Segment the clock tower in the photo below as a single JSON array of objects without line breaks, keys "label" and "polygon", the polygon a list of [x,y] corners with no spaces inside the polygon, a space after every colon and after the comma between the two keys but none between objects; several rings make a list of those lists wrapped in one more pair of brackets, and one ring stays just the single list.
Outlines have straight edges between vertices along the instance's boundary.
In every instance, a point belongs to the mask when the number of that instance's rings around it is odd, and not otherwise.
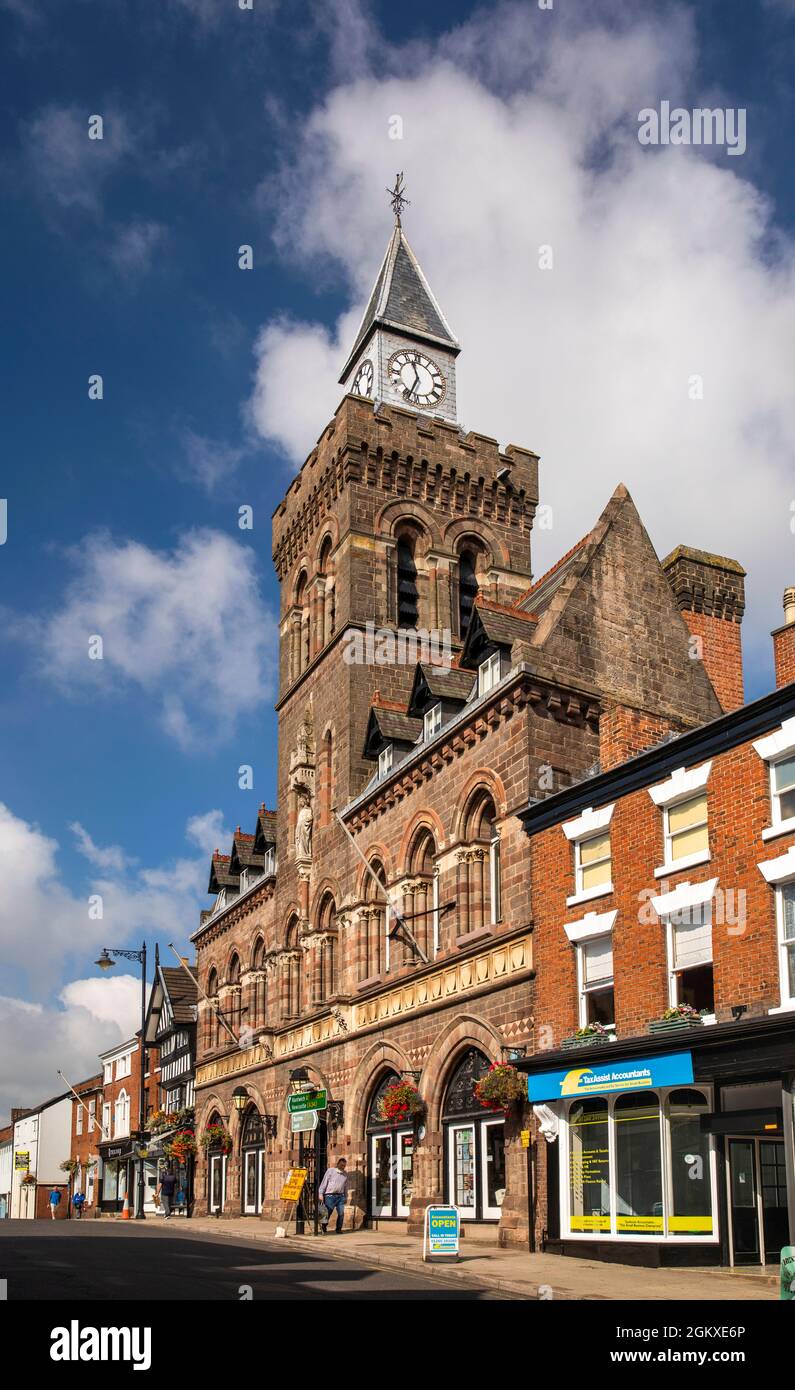
[{"label": "clock tower", "polygon": [[405,203],[399,174],[394,191],[390,190],[395,216],[395,226],[351,352],[339,379],[348,391],[371,400],[399,406],[456,423],[455,359],[461,349],[435,298],[401,227],[401,211]]}]

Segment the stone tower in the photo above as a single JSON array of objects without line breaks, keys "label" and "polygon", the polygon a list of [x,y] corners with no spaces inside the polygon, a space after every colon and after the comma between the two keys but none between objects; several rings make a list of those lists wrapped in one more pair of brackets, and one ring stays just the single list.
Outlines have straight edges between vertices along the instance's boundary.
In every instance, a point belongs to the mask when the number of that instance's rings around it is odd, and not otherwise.
[{"label": "stone tower", "polygon": [[[279,712],[279,908],[305,922],[326,878],[339,906],[346,894],[347,845],[332,813],[362,792],[374,769],[362,756],[369,711],[376,690],[382,702],[406,703],[426,636],[454,656],[460,649],[476,593],[503,604],[515,601],[531,583],[531,533],[538,497],[538,455],[511,445],[502,453],[494,439],[473,433],[464,434],[455,421],[455,361],[459,348],[398,223],[391,237],[365,316],[340,379],[351,387],[273,515],[273,558],[281,586]],[[383,635],[407,634],[398,660]]]}]

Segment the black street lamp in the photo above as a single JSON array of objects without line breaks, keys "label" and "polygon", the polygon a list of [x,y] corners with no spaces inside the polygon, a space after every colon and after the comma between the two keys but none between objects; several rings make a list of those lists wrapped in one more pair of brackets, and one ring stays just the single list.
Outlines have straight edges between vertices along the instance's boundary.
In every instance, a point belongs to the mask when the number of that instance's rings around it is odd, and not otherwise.
[{"label": "black street lamp", "polygon": [[[146,1015],[146,946],[144,941],[140,952],[117,948],[103,948],[100,957],[95,963],[102,971],[107,971],[116,965],[116,957],[141,962],[141,1013],[139,1106],[138,1147],[143,1148],[145,1125],[145,1037]],[[145,1197],[144,1158],[139,1154],[138,1167],[138,1201],[135,1215],[136,1219],[145,1219],[144,1204]]]}]

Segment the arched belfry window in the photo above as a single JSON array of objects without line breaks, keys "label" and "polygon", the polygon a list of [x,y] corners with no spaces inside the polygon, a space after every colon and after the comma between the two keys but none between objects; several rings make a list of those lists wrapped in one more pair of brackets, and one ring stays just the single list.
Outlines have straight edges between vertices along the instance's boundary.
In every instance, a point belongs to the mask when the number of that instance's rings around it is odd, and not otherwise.
[{"label": "arched belfry window", "polygon": [[398,627],[412,630],[417,627],[419,607],[418,598],[417,573],[414,555],[414,545],[410,537],[404,535],[399,538],[397,546],[397,607]]},{"label": "arched belfry window", "polygon": [[466,549],[461,552],[459,559],[459,632],[461,637],[465,636],[467,632],[479,586],[476,573],[476,554],[470,549]]}]

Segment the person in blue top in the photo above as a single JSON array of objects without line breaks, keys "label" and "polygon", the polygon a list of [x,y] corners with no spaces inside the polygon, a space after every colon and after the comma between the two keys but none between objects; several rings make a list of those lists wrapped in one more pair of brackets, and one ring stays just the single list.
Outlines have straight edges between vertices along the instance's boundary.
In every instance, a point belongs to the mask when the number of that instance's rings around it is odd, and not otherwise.
[{"label": "person in blue top", "polygon": [[61,1192],[57,1189],[53,1188],[49,1196],[49,1202],[51,1210],[51,1219],[56,1219],[57,1210],[62,1198]]},{"label": "person in blue top", "polygon": [[82,1212],[85,1201],[85,1195],[81,1192],[74,1193],[73,1202],[73,1206],[75,1210],[76,1219],[82,1219]]}]

